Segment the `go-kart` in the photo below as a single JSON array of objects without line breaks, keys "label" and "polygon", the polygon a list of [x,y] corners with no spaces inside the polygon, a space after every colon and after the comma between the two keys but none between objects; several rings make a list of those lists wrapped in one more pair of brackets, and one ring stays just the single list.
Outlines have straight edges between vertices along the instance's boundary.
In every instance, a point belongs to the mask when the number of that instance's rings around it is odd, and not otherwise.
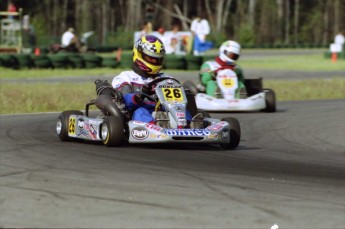
[{"label": "go-kart", "polygon": [[201,75],[199,79],[199,83],[196,84],[189,80],[185,81],[183,84],[184,88],[189,89],[195,96],[196,105],[198,109],[208,111],[222,112],[241,111],[253,111],[276,112],[276,99],[275,92],[271,89],[264,89],[262,86],[262,78],[254,79],[245,79],[245,92],[241,94],[239,98],[237,98],[235,92],[238,87],[238,79],[236,73],[230,69],[223,69],[218,72],[216,80],[217,82],[217,89],[214,96],[207,95],[204,87],[201,83]]},{"label": "go-kart", "polygon": [[[56,125],[56,130],[57,134],[62,141],[70,141],[80,139],[91,141],[103,142],[105,146],[120,146],[124,144],[147,143],[178,143],[217,144],[226,149],[234,149],[239,145],[241,134],[240,124],[236,118],[230,117],[222,118],[221,120],[213,118],[206,112],[202,112],[201,128],[197,129],[192,129],[186,118],[186,112],[189,111],[192,116],[198,113],[195,103],[194,95],[185,90],[178,80],[167,77],[160,77],[149,83],[148,86],[154,92],[152,95],[142,94],[148,99],[156,102],[156,109],[152,114],[158,121],[157,113],[162,111],[166,114],[165,119],[167,126],[163,127],[157,124],[143,122],[132,120],[128,112],[123,112],[117,105],[116,100],[119,98],[112,98],[107,95],[100,95],[86,104],[85,111],[85,115],[82,111],[76,110],[63,111],[58,117]],[[96,105],[100,112],[94,117],[89,116],[90,106]],[[122,94],[114,89],[117,94]]]}]

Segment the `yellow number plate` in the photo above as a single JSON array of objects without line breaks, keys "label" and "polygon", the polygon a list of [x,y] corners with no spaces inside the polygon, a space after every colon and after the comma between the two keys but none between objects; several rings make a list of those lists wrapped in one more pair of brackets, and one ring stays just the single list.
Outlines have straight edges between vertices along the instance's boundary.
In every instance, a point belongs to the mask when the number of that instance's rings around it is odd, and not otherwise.
[{"label": "yellow number plate", "polygon": [[163,91],[164,97],[166,101],[183,101],[183,96],[181,88],[164,88]]},{"label": "yellow number plate", "polygon": [[70,134],[76,134],[76,118],[72,117],[70,117],[69,120],[69,126],[68,130]]},{"label": "yellow number plate", "polygon": [[231,78],[226,78],[221,80],[221,85],[222,83],[223,87],[227,88],[231,88],[235,86],[234,80]]}]

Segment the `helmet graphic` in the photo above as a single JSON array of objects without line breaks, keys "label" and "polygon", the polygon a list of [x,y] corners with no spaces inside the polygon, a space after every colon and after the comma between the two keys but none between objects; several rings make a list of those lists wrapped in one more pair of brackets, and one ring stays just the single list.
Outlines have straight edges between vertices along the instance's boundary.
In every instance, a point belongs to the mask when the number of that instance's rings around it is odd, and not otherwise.
[{"label": "helmet graphic", "polygon": [[219,58],[223,61],[230,65],[235,63],[238,59],[240,56],[241,47],[240,44],[235,41],[229,40],[227,41],[226,41],[220,46],[219,53]]},{"label": "helmet graphic", "polygon": [[148,75],[154,76],[158,74],[161,69],[162,69],[165,57],[165,48],[163,42],[158,38],[154,36],[150,35],[146,35],[141,37],[135,44],[133,50],[133,61],[136,66]]}]

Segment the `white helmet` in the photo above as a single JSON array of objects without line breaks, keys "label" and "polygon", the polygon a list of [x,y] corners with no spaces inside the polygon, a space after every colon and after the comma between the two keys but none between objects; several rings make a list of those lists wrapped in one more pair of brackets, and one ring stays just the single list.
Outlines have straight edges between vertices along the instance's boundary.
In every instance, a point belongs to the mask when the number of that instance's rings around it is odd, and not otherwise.
[{"label": "white helmet", "polygon": [[240,56],[240,52],[241,48],[240,44],[235,41],[229,40],[224,42],[223,42],[219,50],[220,50],[219,57],[220,59],[230,65],[235,63],[238,59]]}]

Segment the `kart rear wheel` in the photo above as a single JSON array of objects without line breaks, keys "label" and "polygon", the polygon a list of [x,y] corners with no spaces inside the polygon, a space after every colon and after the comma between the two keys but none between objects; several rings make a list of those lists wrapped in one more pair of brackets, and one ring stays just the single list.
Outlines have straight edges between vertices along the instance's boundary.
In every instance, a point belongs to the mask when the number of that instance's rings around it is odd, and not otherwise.
[{"label": "kart rear wheel", "polygon": [[277,111],[276,110],[276,99],[275,92],[271,89],[264,89],[265,94],[266,108],[262,110],[265,112],[269,112],[269,113]]},{"label": "kart rear wheel", "polygon": [[185,89],[189,89],[192,94],[195,95],[199,92],[197,87],[192,81],[188,80],[184,82],[183,85],[183,86]]},{"label": "kart rear wheel", "polygon": [[68,136],[69,126],[69,119],[71,115],[83,115],[83,112],[82,112],[78,110],[67,110],[69,111],[65,111],[60,114],[57,120],[56,127],[56,131],[61,141],[68,141],[72,140],[72,138]]},{"label": "kart rear wheel", "polygon": [[113,116],[107,116],[104,118],[104,122],[101,126],[101,137],[104,145],[108,146],[109,147],[115,146],[119,146],[123,143],[124,137],[124,126],[121,117]]},{"label": "kart rear wheel", "polygon": [[262,78],[257,78],[255,79],[245,79],[244,82],[247,92],[248,96],[251,96],[260,93],[262,90]]},{"label": "kart rear wheel", "polygon": [[227,118],[223,118],[220,120],[228,122],[230,126],[229,131],[229,142],[224,144],[220,144],[223,149],[235,149],[239,144],[241,136],[241,130],[239,122],[236,118],[230,117],[225,117]]}]

